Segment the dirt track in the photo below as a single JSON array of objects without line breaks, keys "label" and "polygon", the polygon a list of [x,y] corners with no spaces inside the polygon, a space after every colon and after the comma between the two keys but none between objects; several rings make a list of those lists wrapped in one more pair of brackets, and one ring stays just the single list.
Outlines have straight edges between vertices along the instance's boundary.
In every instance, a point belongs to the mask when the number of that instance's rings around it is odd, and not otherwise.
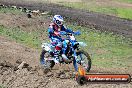
[{"label": "dirt track", "polygon": [[[39,59],[38,61],[39,56],[38,51],[29,48],[3,37],[0,36],[0,57],[0,84],[1,84],[8,88],[63,88],[61,87],[68,88],[105,88],[113,88],[111,87],[118,88],[131,88],[132,86],[132,84],[87,84],[83,86],[79,86],[75,80],[74,78],[69,78],[71,73],[72,76],[72,72],[66,71],[65,70],[65,75],[64,77],[58,76],[58,72],[59,74],[60,72],[57,68],[59,67],[56,67],[50,72],[46,74],[44,72],[43,68],[42,68],[38,65],[39,63]],[[112,71],[113,70],[116,74],[118,71],[121,73],[127,72],[128,70],[122,69],[119,71],[119,69],[110,69],[102,68],[92,67],[95,68],[91,70],[91,72],[102,73],[111,73]],[[23,60],[21,61],[26,61],[29,66],[22,69],[15,70],[15,66],[16,67],[20,64],[14,63],[19,59]],[[63,68],[62,66],[61,68]],[[62,78],[64,79],[61,79]]]},{"label": "dirt track", "polygon": [[35,2],[28,2],[30,3],[24,2],[19,2],[19,1],[17,2],[13,0],[14,1],[4,0],[6,1],[0,0],[0,2],[6,5],[15,5],[19,7],[20,6],[25,7],[29,9],[38,9],[42,11],[48,11],[52,13],[53,14],[60,14],[64,16],[69,20],[67,21],[71,21],[83,26],[95,28],[95,29],[100,30],[104,32],[105,31],[113,32],[114,34],[118,34],[128,37],[132,38],[132,22],[131,20],[121,19],[117,17],[106,15],[101,14],[92,12],[85,11],[69,8],[68,8],[61,6],[53,4],[47,4]]}]

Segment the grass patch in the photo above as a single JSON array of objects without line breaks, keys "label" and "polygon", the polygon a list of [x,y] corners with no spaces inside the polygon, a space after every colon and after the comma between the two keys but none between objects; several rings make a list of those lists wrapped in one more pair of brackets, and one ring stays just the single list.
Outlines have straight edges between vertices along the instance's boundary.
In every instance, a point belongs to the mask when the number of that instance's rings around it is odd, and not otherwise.
[{"label": "grass patch", "polygon": [[125,18],[132,19],[132,8],[130,9],[118,8],[117,11],[118,16],[122,18]]},{"label": "grass patch", "polygon": [[132,14],[131,16],[132,12],[132,9],[128,8],[127,9],[123,8],[107,7],[102,7],[98,8],[92,8],[91,10],[96,12],[100,12],[106,14],[113,15],[117,16],[121,18],[132,19]]},{"label": "grass patch", "polygon": [[101,33],[100,31],[92,30],[91,29],[78,26],[75,27],[71,25],[69,27],[73,29],[80,29],[82,33],[80,36],[77,36],[77,40],[82,41],[86,43],[87,43],[88,46],[83,48],[85,50],[89,52],[92,58],[93,64],[94,65],[100,66],[103,67],[103,66],[108,67],[117,67],[121,66],[124,67],[128,67],[132,66],[131,64],[132,58],[131,60],[132,56],[131,54],[132,50],[132,44],[131,39],[127,39],[121,36],[115,35],[114,35],[111,33]]},{"label": "grass patch", "polygon": [[132,3],[132,0],[115,0],[121,2]]},{"label": "grass patch", "polygon": [[11,29],[13,28],[8,29],[5,27],[1,25],[0,28],[0,35],[9,37],[9,38],[13,39],[18,42],[21,43],[26,44],[26,45],[31,47],[34,48],[39,48],[41,43],[40,39],[39,41],[39,35],[41,35],[37,32],[26,32],[18,28],[15,28]]},{"label": "grass patch", "polygon": [[98,5],[95,5],[97,4],[93,1],[94,2],[91,1],[89,2],[62,2],[58,3],[60,2],[57,3],[63,5],[65,6],[74,8],[78,9],[82,9],[91,11],[98,12],[105,14],[117,16],[122,18],[131,19],[132,19],[132,9],[131,8],[127,8],[121,7],[120,8],[115,6],[116,7],[112,6],[108,6],[104,5],[105,6],[101,5],[102,6]]},{"label": "grass patch", "polygon": [[0,13],[12,13],[17,14],[15,13],[20,14],[23,13],[19,10],[14,8],[0,8]]},{"label": "grass patch", "polygon": [[2,85],[0,85],[0,88],[7,88]]}]

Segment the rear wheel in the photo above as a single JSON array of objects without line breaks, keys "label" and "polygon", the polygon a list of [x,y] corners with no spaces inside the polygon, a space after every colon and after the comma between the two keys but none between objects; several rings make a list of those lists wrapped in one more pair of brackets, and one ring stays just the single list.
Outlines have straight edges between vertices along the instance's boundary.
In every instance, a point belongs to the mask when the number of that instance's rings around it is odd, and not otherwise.
[{"label": "rear wheel", "polygon": [[43,49],[40,55],[40,62],[43,66],[44,64],[49,68],[53,68],[55,64],[56,63],[52,60],[45,60],[45,58],[52,58],[49,52],[48,52],[44,50]]},{"label": "rear wheel", "polygon": [[89,72],[91,68],[91,59],[89,55],[86,51],[82,50],[81,50],[77,52],[78,60],[80,61],[76,61],[83,66],[85,68],[86,72]]}]

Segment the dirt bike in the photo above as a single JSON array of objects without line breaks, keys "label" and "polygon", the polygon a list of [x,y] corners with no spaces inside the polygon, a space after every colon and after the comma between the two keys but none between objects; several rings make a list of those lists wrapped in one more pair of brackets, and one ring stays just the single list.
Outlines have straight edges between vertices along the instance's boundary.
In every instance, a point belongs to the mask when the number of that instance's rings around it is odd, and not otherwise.
[{"label": "dirt bike", "polygon": [[[76,53],[76,59],[75,59],[78,65],[80,65],[84,67],[87,73],[88,72],[89,72],[91,68],[91,60],[89,54],[85,51],[80,49],[80,46],[85,46],[87,45],[83,42],[77,42],[73,34],[72,33],[68,33],[67,32],[66,37],[63,41],[63,42],[67,40],[69,41],[67,45],[67,49],[66,50],[67,52],[65,54],[71,62],[68,63],[72,63],[73,62],[73,58],[75,58],[74,54],[73,53]],[[42,43],[42,51],[40,55],[40,60],[41,64],[46,64],[46,66],[50,67],[48,68],[53,68],[55,64],[54,53],[55,46],[54,46],[50,43]],[[62,55],[61,57],[61,52],[59,56],[61,58],[59,62],[60,63],[64,63],[69,64],[64,61]],[[74,50],[74,52],[72,50],[70,47],[72,47]]]}]

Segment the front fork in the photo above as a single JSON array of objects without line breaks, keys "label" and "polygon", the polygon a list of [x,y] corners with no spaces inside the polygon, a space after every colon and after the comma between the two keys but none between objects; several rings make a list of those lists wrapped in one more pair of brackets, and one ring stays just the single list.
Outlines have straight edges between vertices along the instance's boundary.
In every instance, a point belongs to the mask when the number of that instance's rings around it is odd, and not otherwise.
[{"label": "front fork", "polygon": [[45,64],[44,55],[45,51],[42,50],[41,54],[40,58],[41,56],[40,61],[40,62],[42,65]]},{"label": "front fork", "polygon": [[81,66],[82,54],[79,54],[79,55],[81,59],[79,61],[77,57],[76,51],[74,51],[74,55],[73,64],[75,71],[78,71],[78,65],[76,64],[80,64]]},{"label": "front fork", "polygon": [[78,71],[78,67],[75,57],[73,60],[73,64],[75,71]]},{"label": "front fork", "polygon": [[74,55],[73,64],[75,71],[78,71],[77,59],[77,55],[75,50],[72,51],[74,51]]},{"label": "front fork", "polygon": [[45,60],[44,59],[40,59],[40,62],[42,65],[45,64]]}]

